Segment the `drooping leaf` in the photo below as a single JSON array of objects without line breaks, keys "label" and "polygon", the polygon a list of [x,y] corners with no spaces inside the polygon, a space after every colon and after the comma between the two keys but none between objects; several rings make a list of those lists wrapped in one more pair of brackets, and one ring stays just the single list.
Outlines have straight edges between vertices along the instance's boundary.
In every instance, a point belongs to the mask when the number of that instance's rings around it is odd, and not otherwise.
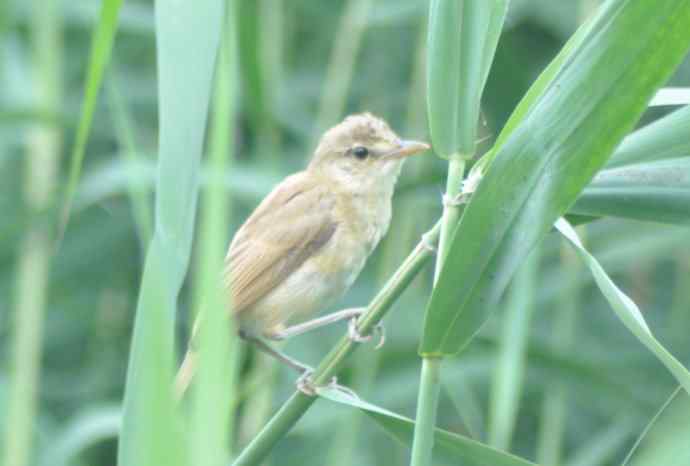
[{"label": "drooping leaf", "polygon": [[[536,466],[532,462],[494,448],[464,436],[440,429],[435,427],[434,434],[435,450],[463,464],[481,466],[487,465],[496,466]],[[373,419],[394,438],[406,446],[411,447],[415,423],[410,419],[387,410],[335,389],[326,388],[318,390],[319,396],[335,402],[359,409]]]},{"label": "drooping leaf", "polygon": [[690,157],[670,159],[611,168],[600,172],[582,193],[569,212],[580,215],[607,216],[676,224],[690,224]]},{"label": "drooping leaf", "polygon": [[596,283],[613,310],[621,321],[641,343],[647,347],[672,374],[687,393],[690,394],[690,373],[653,335],[637,305],[615,285],[598,262],[582,245],[575,231],[568,222],[561,218],[556,222],[555,226],[571,244],[590,270]]}]

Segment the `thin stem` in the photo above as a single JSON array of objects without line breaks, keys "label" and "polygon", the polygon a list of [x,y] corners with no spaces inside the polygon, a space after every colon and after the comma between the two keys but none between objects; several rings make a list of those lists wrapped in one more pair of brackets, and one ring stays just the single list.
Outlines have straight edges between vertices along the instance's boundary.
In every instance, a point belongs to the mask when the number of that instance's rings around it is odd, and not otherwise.
[{"label": "thin stem", "polygon": [[[17,248],[17,256],[12,337],[8,351],[11,355],[7,397],[6,401],[7,411],[2,453],[0,457],[0,463],[7,466],[24,466],[30,464],[39,402],[37,394],[40,384],[44,315],[49,297],[49,277],[54,236],[51,230],[52,225],[40,221],[40,214],[48,208],[54,195],[58,178],[61,141],[61,129],[37,121],[30,129],[27,135],[27,147],[25,156],[24,203],[28,219],[27,228]],[[29,33],[32,44],[31,69],[34,105],[49,115],[57,112],[62,102],[62,28],[58,4],[54,1],[34,1]]]},{"label": "thin stem", "polygon": [[[410,466],[423,466],[431,464],[433,445],[433,438],[440,387],[440,369],[442,358],[434,357],[425,357],[423,360],[417,406],[417,411]],[[454,154],[450,159],[446,190],[444,198],[444,207],[434,279],[434,285],[440,276],[448,249],[460,215],[460,207],[456,199],[460,192],[461,184],[463,178],[465,161],[461,154]]]},{"label": "thin stem", "polygon": [[440,370],[442,358],[432,357],[428,357],[423,359],[414,436],[412,450],[411,465],[431,465],[434,438],[434,431],[440,387]]},{"label": "thin stem", "polygon": [[[365,335],[371,332],[426,263],[432,256],[430,245],[436,242],[440,231],[440,221],[428,232],[423,237],[421,241],[371,302],[363,316],[359,319],[358,332]],[[234,466],[247,466],[259,464],[267,455],[273,447],[292,427],[317,398],[308,396],[297,390],[233,463]],[[312,378],[316,385],[326,384],[332,379],[358,345],[344,336],[318,366]]]}]

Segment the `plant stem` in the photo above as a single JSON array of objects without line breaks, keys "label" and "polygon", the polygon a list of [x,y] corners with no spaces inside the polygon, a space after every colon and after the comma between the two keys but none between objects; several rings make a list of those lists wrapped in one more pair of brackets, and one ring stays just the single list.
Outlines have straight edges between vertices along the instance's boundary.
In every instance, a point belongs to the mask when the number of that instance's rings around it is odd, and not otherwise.
[{"label": "plant stem", "polygon": [[438,401],[440,389],[440,370],[442,358],[436,357],[427,357],[423,359],[415,427],[412,450],[411,463],[414,466],[431,464],[434,439],[434,431]]},{"label": "plant stem", "polygon": [[[432,252],[429,246],[436,242],[440,231],[441,221],[427,233],[369,305],[364,315],[359,319],[358,332],[364,335],[369,334],[388,311],[418,273],[432,256]],[[247,466],[259,464],[267,455],[273,447],[292,427],[307,410],[316,399],[296,391],[233,463],[234,466]],[[336,374],[350,355],[358,345],[345,335],[317,367],[312,378],[316,386],[327,384]]]},{"label": "plant stem", "polygon": [[[7,466],[23,466],[31,464],[39,401],[37,395],[40,384],[44,316],[49,296],[49,278],[54,238],[51,223],[41,221],[41,215],[50,207],[58,178],[61,141],[61,128],[38,121],[27,132],[27,147],[25,156],[24,205],[27,212],[28,226],[17,248],[17,256],[12,337],[8,352],[11,358],[5,405],[7,410],[2,452],[0,463]],[[31,72],[35,107],[48,114],[54,114],[60,109],[62,98],[62,26],[57,1],[40,2],[34,0],[30,27],[31,49]]]},{"label": "plant stem", "polygon": [[[434,357],[425,357],[423,360],[418,397],[416,421],[411,456],[411,466],[425,466],[431,464],[433,445],[433,438],[440,387],[440,369],[442,358]],[[449,170],[447,180],[446,193],[444,197],[444,207],[434,279],[434,285],[440,276],[444,261],[456,226],[460,216],[460,207],[455,200],[460,191],[464,170],[465,160],[461,154],[455,154],[449,158]]]}]

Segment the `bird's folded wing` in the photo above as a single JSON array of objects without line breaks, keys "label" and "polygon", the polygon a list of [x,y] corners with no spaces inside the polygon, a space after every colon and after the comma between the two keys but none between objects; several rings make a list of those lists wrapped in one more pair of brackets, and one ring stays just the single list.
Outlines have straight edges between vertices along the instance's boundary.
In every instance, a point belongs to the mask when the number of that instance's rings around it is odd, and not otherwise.
[{"label": "bird's folded wing", "polygon": [[331,239],[337,228],[331,214],[335,202],[332,193],[302,173],[288,178],[269,194],[235,235],[227,254],[224,273],[224,285],[229,289],[234,312],[241,312],[255,303],[279,285],[306,260],[324,246]]}]

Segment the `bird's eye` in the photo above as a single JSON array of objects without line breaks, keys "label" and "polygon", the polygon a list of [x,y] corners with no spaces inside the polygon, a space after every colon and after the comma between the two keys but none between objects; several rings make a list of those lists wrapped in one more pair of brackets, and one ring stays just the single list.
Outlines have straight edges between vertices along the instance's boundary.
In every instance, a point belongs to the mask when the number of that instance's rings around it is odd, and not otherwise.
[{"label": "bird's eye", "polygon": [[354,156],[361,160],[365,159],[369,154],[369,152],[367,148],[362,146],[358,146],[354,148],[353,148],[352,152]]}]

